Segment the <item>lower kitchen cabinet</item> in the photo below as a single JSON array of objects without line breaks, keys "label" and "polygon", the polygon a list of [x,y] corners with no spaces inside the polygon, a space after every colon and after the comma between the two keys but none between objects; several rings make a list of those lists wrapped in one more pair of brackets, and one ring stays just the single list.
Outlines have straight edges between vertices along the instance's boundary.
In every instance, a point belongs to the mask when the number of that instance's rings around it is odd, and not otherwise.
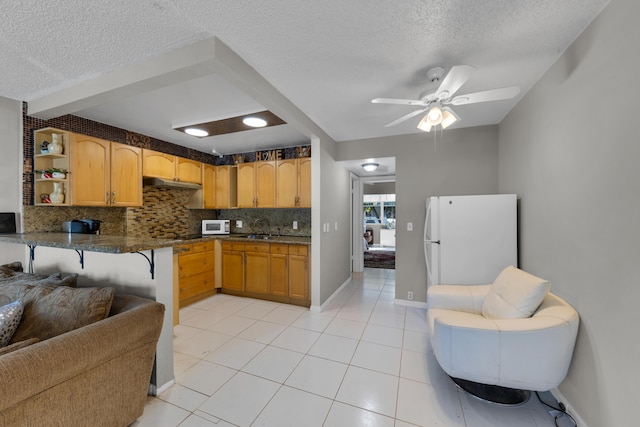
[{"label": "lower kitchen cabinet", "polygon": [[180,307],[199,300],[215,293],[214,274],[214,241],[182,245],[178,247],[178,298]]},{"label": "lower kitchen cabinet", "polygon": [[289,296],[294,303],[299,303],[303,305],[307,305],[310,304],[309,286],[309,269],[308,246],[296,245],[290,245],[289,250],[289,266],[288,270],[289,276]]},{"label": "lower kitchen cabinet", "polygon": [[289,245],[285,244],[271,244],[270,251],[270,293],[275,296],[287,298],[289,297],[288,252]]},{"label": "lower kitchen cabinet", "polygon": [[222,268],[222,273],[221,286],[223,290],[240,291],[244,291],[244,243],[232,242],[226,242],[222,242],[222,260],[221,264]]},{"label": "lower kitchen cabinet", "polygon": [[269,243],[254,243],[250,244],[245,244],[245,291],[250,292],[255,292],[264,294],[268,294],[270,290],[269,263]]},{"label": "lower kitchen cabinet", "polygon": [[226,241],[222,243],[222,291],[229,294],[252,297],[305,306],[310,306],[308,246],[261,242],[245,243]]}]

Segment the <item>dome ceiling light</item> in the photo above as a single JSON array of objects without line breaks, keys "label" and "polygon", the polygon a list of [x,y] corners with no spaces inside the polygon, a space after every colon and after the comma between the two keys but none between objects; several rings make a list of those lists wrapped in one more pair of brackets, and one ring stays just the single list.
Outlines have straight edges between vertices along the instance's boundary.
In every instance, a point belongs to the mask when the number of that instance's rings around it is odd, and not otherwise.
[{"label": "dome ceiling light", "polygon": [[368,172],[372,172],[376,170],[379,166],[379,164],[374,162],[370,162],[362,164],[362,168],[366,171]]}]

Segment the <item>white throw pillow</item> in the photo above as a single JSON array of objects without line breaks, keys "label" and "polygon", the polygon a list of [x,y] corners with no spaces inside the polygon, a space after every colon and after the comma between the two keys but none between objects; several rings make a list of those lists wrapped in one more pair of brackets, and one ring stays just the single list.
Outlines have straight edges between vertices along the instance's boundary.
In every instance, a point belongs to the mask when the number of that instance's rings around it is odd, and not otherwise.
[{"label": "white throw pillow", "polygon": [[527,273],[513,266],[509,266],[503,270],[495,280],[483,302],[482,312],[483,316],[494,319],[511,318],[526,318],[531,316],[541,303],[548,292],[551,286],[550,282]]},{"label": "white throw pillow", "polygon": [[12,338],[20,323],[23,312],[23,307],[21,301],[16,301],[0,307],[0,347],[6,346]]}]

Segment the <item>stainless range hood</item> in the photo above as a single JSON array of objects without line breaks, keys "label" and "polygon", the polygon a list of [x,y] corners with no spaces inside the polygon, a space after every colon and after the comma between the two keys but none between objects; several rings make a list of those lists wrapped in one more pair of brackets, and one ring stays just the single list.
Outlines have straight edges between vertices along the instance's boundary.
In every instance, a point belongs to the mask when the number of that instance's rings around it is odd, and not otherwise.
[{"label": "stainless range hood", "polygon": [[151,177],[143,177],[143,186],[150,187],[172,188],[181,189],[193,189],[195,190],[203,188],[200,184],[191,183],[187,182],[177,181],[167,179]]}]

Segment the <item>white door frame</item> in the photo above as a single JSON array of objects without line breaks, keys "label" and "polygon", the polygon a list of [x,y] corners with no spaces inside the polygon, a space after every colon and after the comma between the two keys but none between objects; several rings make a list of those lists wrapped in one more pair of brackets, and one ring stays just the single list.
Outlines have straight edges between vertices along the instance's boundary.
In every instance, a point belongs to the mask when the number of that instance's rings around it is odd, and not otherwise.
[{"label": "white door frame", "polygon": [[351,208],[352,228],[352,272],[364,272],[364,234],[365,230],[364,225],[364,216],[362,207],[363,203],[363,197],[364,193],[363,188],[365,182],[390,181],[395,181],[395,175],[376,176],[366,177],[359,177],[352,173],[351,176],[351,184],[352,204]]}]

